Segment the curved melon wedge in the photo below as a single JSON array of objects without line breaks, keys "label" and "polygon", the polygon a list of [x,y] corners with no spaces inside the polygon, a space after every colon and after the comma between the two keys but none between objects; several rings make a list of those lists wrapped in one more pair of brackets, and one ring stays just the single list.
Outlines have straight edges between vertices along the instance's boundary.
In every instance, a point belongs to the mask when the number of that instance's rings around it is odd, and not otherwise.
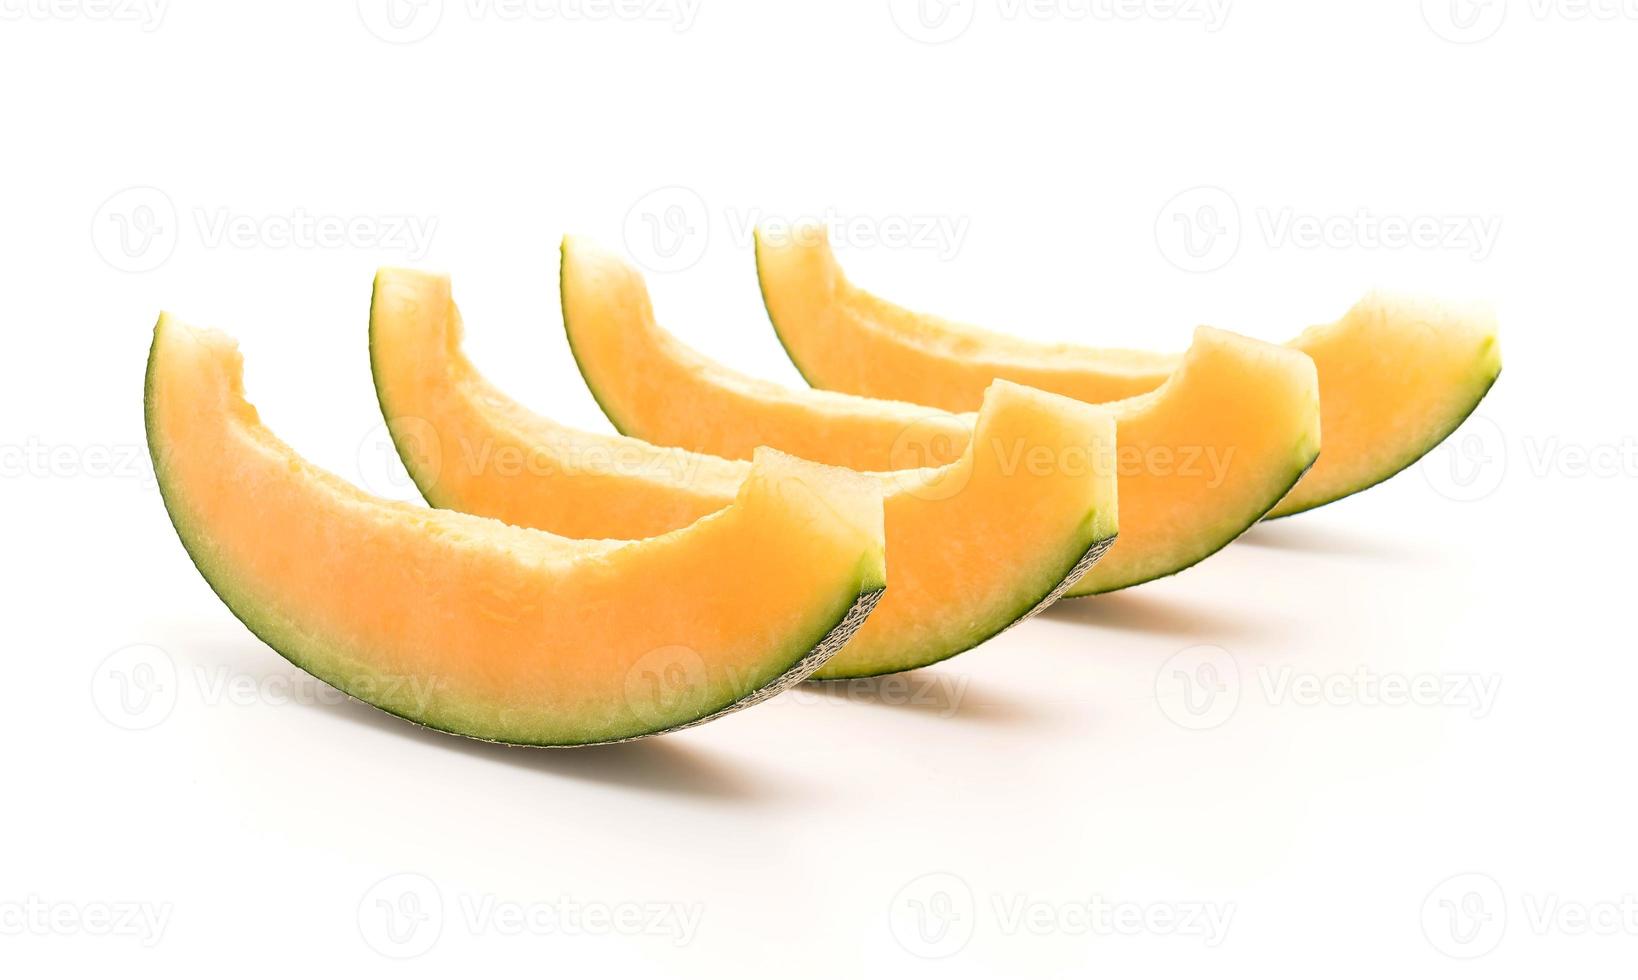
[{"label": "curved melon wedge", "polygon": [[[969,410],[992,378],[1004,378],[1091,402],[1113,401],[1158,388],[1179,365],[1175,355],[1029,342],[900,308],[847,282],[820,226],[801,225],[787,234],[756,233],[758,278],[769,317],[789,356],[807,381],[816,387],[867,396],[902,399],[952,410]],[[1485,309],[1444,305],[1422,299],[1370,294],[1334,323],[1312,327],[1286,345],[1314,359],[1320,379],[1325,455],[1269,516],[1283,516],[1320,506],[1368,488],[1403,470],[1435,447],[1473,411],[1499,375],[1501,365],[1494,315]]]},{"label": "curved melon wedge", "polygon": [[[976,424],[981,438],[946,467],[881,474],[892,585],[856,637],[815,675],[825,679],[875,675],[926,666],[976,646],[1054,600],[1104,552],[1116,531],[1114,420],[1104,411],[1069,399],[1000,381],[987,393]],[[376,278],[371,310],[371,362],[381,407],[406,468],[429,503],[575,537],[654,535],[679,527],[731,503],[751,464],[644,443],[636,439],[578,432],[531,413],[485,380],[461,351],[461,320],[446,276],[384,268]],[[1030,468],[1010,462],[994,447],[1081,461],[1080,467]]]},{"label": "curved melon wedge", "polygon": [[[1214,553],[1262,517],[1310,467],[1319,449],[1319,400],[1313,363],[1301,353],[1203,327],[1177,371],[1155,392],[1103,406],[1116,418],[1120,536],[1108,554],[1066,594],[1083,595],[1123,588],[1179,571]],[[974,437],[974,418],[913,405],[824,391],[794,390],[740,375],[690,350],[656,324],[642,276],[620,258],[572,237],[563,244],[561,281],[564,322],[573,353],[591,391],[617,429],[650,442],[741,459],[757,445],[769,445],[812,460],[873,472],[945,463],[959,458]],[[1015,444],[984,442],[1001,457],[1028,465]]]},{"label": "curved melon wedge", "polygon": [[241,360],[231,339],[162,316],[156,328],[145,387],[148,438],[163,498],[180,539],[208,583],[251,631],[296,665],[348,694],[422,725],[479,739],[537,745],[608,743],[686,727],[760,701],[810,675],[855,633],[884,587],[881,493],[873,481],[771,452],[759,453],[728,506],[678,531],[642,541],[575,541],[474,516],[379,500],[305,461],[265,429],[242,395]]}]

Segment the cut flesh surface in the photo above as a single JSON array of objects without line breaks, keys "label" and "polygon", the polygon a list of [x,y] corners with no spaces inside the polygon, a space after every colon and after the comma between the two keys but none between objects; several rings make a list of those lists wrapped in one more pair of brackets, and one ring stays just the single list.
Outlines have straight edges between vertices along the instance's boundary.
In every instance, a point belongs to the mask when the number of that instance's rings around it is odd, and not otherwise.
[{"label": "cut flesh surface", "polygon": [[884,588],[885,572],[880,488],[873,480],[768,451],[759,454],[721,509],[668,534],[639,541],[574,540],[475,516],[380,500],[305,461],[268,431],[243,395],[240,354],[226,335],[188,326],[167,315],[157,324],[146,380],[146,424],[160,489],[178,535],[200,572],[235,615],[279,653],[325,682],[384,710],[430,727],[482,739],[534,745],[570,745],[617,741],[685,727],[761,700],[809,676],[855,633]]},{"label": "cut flesh surface", "polygon": [[[1062,397],[1003,382],[988,391],[977,416],[978,439],[945,465],[876,475],[883,489],[890,587],[860,632],[814,676],[824,678],[865,676],[922,667],[974,647],[1054,599],[1100,556],[1116,533],[1115,422],[1106,411]],[[462,323],[446,276],[386,268],[377,275],[371,314],[371,361],[383,413],[408,471],[430,503],[574,537],[658,535],[730,505],[751,464],[623,437],[575,431],[532,413],[487,382],[461,350]],[[1079,454],[1081,465],[1030,469],[1006,452],[1068,459]]]},{"label": "cut flesh surface", "polygon": [[[837,263],[822,227],[802,225],[785,234],[757,233],[758,276],[767,312],[790,358],[811,385],[824,389],[966,411],[992,379],[1004,378],[1090,402],[1114,402],[1164,385],[1181,360],[1175,355],[1029,342],[902,308],[849,283]],[[1487,309],[1373,292],[1335,322],[1311,327],[1286,345],[1314,359],[1320,380],[1324,453],[1315,466],[1269,516],[1276,517],[1307,510],[1363,490],[1403,470],[1436,446],[1476,408],[1499,374],[1501,365],[1495,318]]]},{"label": "cut flesh surface", "polygon": [[[1067,593],[1081,595],[1118,589],[1179,571],[1215,552],[1267,513],[1311,465],[1319,449],[1319,399],[1313,362],[1300,352],[1203,327],[1168,381],[1150,393],[1103,406],[1116,418],[1121,535],[1106,556]],[[643,279],[628,263],[579,239],[564,242],[561,277],[564,323],[579,367],[595,397],[617,429],[651,442],[740,459],[758,445],[769,445],[814,460],[870,471],[942,464],[959,457],[974,438],[974,416],[826,391],[793,390],[738,374],[692,351],[656,324]]]}]

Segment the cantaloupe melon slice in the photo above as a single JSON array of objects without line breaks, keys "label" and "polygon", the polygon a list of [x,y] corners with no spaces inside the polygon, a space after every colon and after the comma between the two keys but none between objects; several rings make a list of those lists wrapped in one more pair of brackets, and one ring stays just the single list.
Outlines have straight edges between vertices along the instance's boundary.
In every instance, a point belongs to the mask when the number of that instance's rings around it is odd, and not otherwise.
[{"label": "cantaloupe melon slice", "polygon": [[396,715],[442,730],[488,740],[547,746],[612,742],[684,727],[759,701],[810,675],[855,633],[880,595],[885,576],[881,494],[874,480],[767,451],[759,454],[725,508],[671,533],[641,541],[576,541],[483,518],[376,499],[300,458],[266,429],[242,394],[240,357],[231,339],[162,316],[156,328],[147,376],[146,414],[149,443],[166,508],[187,551],[212,588],[251,630],[288,659],[329,684]]},{"label": "cantaloupe melon slice", "polygon": [[[757,234],[757,268],[767,312],[785,348],[804,378],[815,387],[875,397],[901,399],[958,411],[970,410],[992,378],[1004,378],[1092,402],[1114,401],[1158,388],[1179,367],[1179,356],[1028,342],[904,309],[848,283],[820,226],[801,225],[788,232]],[[1278,517],[1310,509],[1371,487],[1414,463],[1450,434],[1477,406],[1500,373],[1500,355],[1493,313],[1479,308],[1443,305],[1422,299],[1370,294],[1334,323],[1311,327],[1287,345],[1314,358],[1320,376],[1324,452],[1317,464],[1268,516]]]},{"label": "cantaloupe melon slice", "polygon": [[[1202,327],[1179,369],[1165,385],[1149,394],[1104,406],[1117,420],[1120,537],[1105,557],[1067,593],[1078,596],[1122,588],[1179,571],[1215,552],[1255,522],[1290,489],[1319,453],[1318,385],[1312,361],[1301,353]],[[593,394],[617,429],[651,442],[740,459],[758,445],[771,445],[809,459],[870,471],[942,464],[958,458],[973,438],[974,417],[832,392],[788,389],[735,373],[689,349],[656,325],[643,279],[628,263],[585,242],[570,238],[564,241],[561,275],[563,315],[572,351]],[[1016,459],[1017,445],[1003,445],[1000,452]]]},{"label": "cantaloupe melon slice", "polygon": [[[978,439],[949,466],[882,475],[891,586],[863,629],[815,675],[822,678],[857,677],[922,667],[973,647],[1051,602],[1099,557],[1116,534],[1115,425],[1108,413],[1083,403],[1000,381],[987,392],[977,418]],[[645,536],[663,533],[729,505],[751,464],[615,436],[577,432],[530,412],[489,383],[461,352],[461,320],[446,276],[386,268],[376,276],[370,328],[371,360],[381,407],[407,469],[430,503],[574,537]],[[1066,465],[1032,466],[1008,452],[1046,458]]]}]

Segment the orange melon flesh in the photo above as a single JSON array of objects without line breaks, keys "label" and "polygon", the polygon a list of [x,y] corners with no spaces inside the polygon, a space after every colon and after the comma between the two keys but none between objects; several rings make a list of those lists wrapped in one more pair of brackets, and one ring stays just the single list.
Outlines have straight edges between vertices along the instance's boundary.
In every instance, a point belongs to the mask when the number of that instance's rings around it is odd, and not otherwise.
[{"label": "orange melon flesh", "polygon": [[[988,391],[976,420],[979,437],[946,466],[881,474],[892,585],[856,637],[815,675],[822,678],[867,676],[925,666],[975,646],[1050,602],[1094,562],[1117,532],[1114,423],[1106,411],[1001,381]],[[632,438],[577,432],[532,413],[495,388],[474,367],[461,350],[462,323],[446,276],[386,268],[377,275],[371,314],[371,360],[381,407],[407,469],[429,503],[580,538],[661,534],[728,505],[748,473],[749,463],[652,445]]]},{"label": "orange melon flesh", "polygon": [[[1259,519],[1285,495],[1314,460],[1320,446],[1319,400],[1314,363],[1302,353],[1203,327],[1170,380],[1148,394],[1103,406],[1116,418],[1120,537],[1106,556],[1066,594],[1083,595],[1123,588],[1176,572],[1211,555]],[[620,431],[657,443],[741,459],[756,445],[769,445],[808,459],[870,471],[945,463],[960,456],[973,438],[973,416],[832,392],[793,390],[737,374],[687,348],[656,324],[641,274],[617,257],[575,238],[564,241],[561,280],[565,329],[583,376],[605,412]]]},{"label": "orange melon flesh", "polygon": [[240,356],[230,338],[162,316],[156,328],[147,377],[146,412],[150,447],[167,509],[186,549],[213,589],[250,629],[293,663],[343,691],[411,721],[475,738],[535,745],[566,745],[616,741],[684,727],[755,702],[802,679],[842,646],[874,604],[885,578],[880,488],[872,481],[769,451],[759,454],[725,507],[669,534],[640,541],[573,540],[480,517],[379,500],[305,461],[269,432],[243,397]]},{"label": "orange melon flesh", "polygon": [[[902,399],[952,410],[970,410],[991,379],[1004,378],[1091,402],[1113,401],[1158,388],[1179,367],[1178,355],[1028,342],[898,307],[847,282],[821,227],[804,225],[777,236],[758,230],[756,251],[759,279],[769,318],[797,369],[815,387],[873,397]],[[1364,298],[1336,322],[1310,328],[1287,345],[1312,357],[1319,373],[1325,450],[1321,459],[1269,516],[1278,517],[1310,509],[1374,486],[1413,463],[1442,441],[1475,409],[1501,371],[1494,315],[1486,310],[1376,293]]]}]

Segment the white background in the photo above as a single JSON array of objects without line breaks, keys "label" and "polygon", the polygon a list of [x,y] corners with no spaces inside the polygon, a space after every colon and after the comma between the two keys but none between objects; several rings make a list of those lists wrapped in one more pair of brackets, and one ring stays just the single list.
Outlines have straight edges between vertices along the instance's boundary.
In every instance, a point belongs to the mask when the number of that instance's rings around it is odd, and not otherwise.
[{"label": "white background", "polygon": [[[1638,859],[1632,846],[1634,649],[1631,631],[1635,186],[1632,135],[1638,7],[1543,0],[1054,4],[898,2],[649,4],[634,18],[566,0],[516,9],[472,0],[405,4],[395,29],[383,2],[171,3],[157,8],[0,0],[0,79],[5,83],[0,275],[9,326],[0,375],[7,681],[0,689],[7,789],[0,810],[0,971],[10,975],[445,975],[511,967],[538,975],[815,976],[1451,975],[1620,975],[1638,959]],[[714,358],[798,385],[762,315],[745,228],[760,215],[846,217],[838,252],[854,279],[904,303],[1035,337],[1179,350],[1198,321],[1281,341],[1380,284],[1492,300],[1501,312],[1506,371],[1477,416],[1431,460],[1365,495],[1253,532],[1196,570],[1119,595],[1076,602],[907,682],[795,695],[702,729],[620,748],[556,752],[503,751],[427,733],[324,693],[245,631],[207,589],[176,542],[146,470],[139,389],[151,324],[162,307],[241,337],[251,396],[272,428],[314,460],[389,496],[415,496],[388,456],[368,376],[365,311],[376,264],[426,265],[453,273],[474,359],[501,387],[558,420],[607,431],[569,360],[556,307],[556,241],[565,230],[592,234],[646,262],[661,321]],[[1453,237],[1392,248],[1372,228],[1429,219]],[[1427,681],[1456,693],[1435,703],[1381,704],[1374,690]],[[307,238],[317,218],[347,226],[339,240]],[[641,905],[658,923],[599,922]],[[1325,683],[1329,704],[1293,695],[1298,683]]]}]

